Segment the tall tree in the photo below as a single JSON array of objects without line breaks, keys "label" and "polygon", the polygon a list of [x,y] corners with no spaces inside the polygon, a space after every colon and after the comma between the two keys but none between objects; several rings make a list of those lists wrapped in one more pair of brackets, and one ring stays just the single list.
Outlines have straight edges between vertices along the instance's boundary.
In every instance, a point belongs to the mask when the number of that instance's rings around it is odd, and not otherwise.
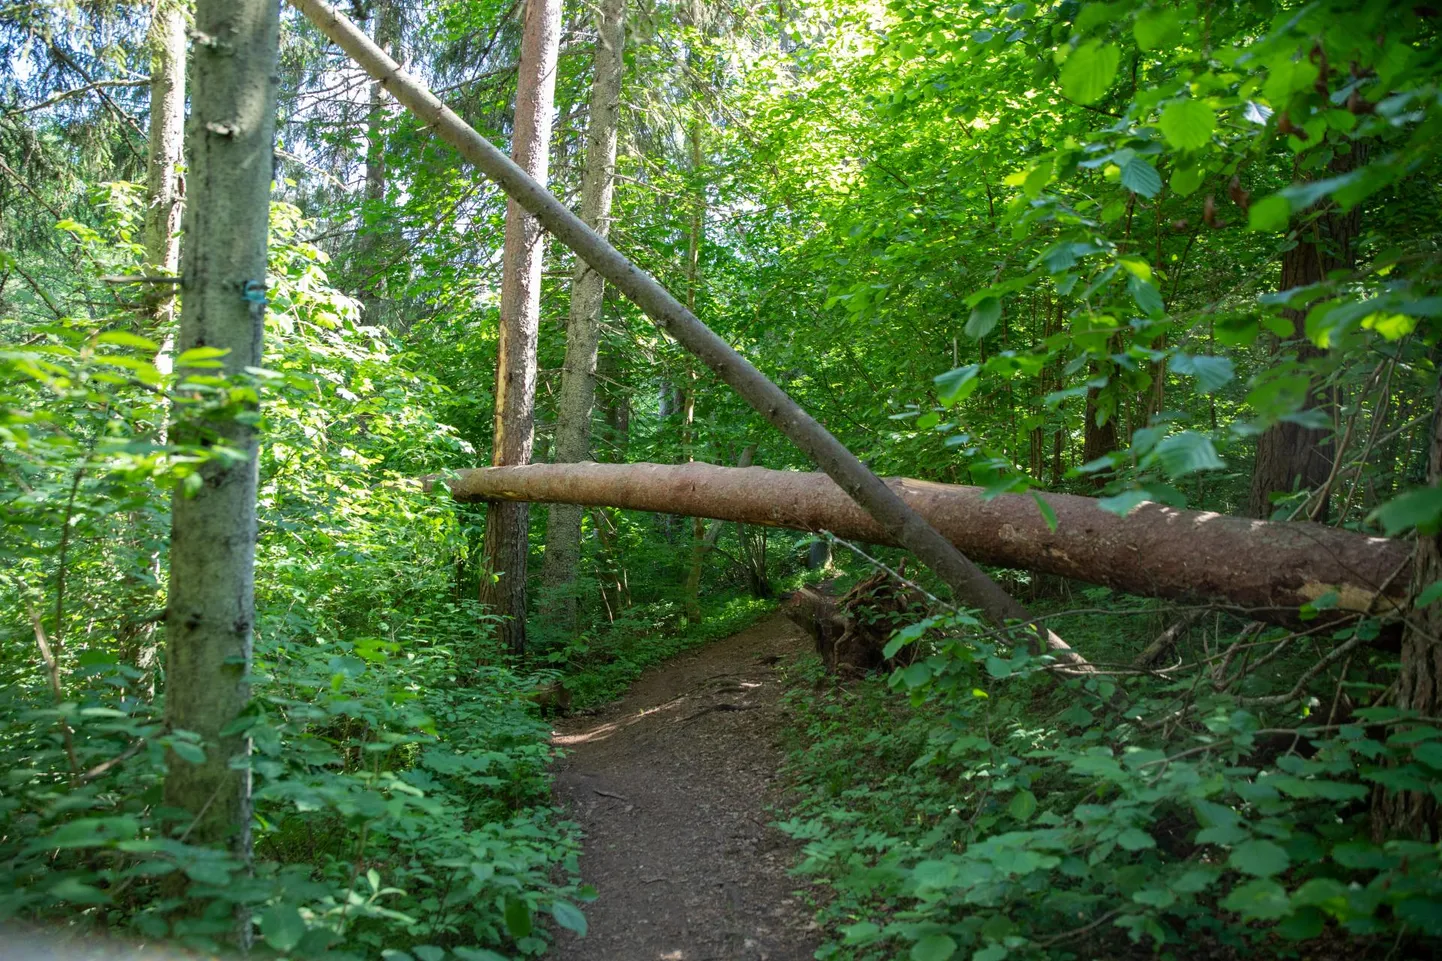
[{"label": "tall tree", "polygon": [[[361,286],[360,298],[366,322],[373,325],[380,321],[384,296],[384,267],[378,262],[384,234],[378,215],[385,198],[387,182],[386,128],[388,98],[382,83],[373,80],[370,86],[366,137],[364,209],[367,216],[363,218],[359,248],[367,275]],[[401,48],[401,16],[398,0],[374,0],[372,7],[376,43],[397,62],[404,63],[405,58]]]},{"label": "tall tree", "polygon": [[[1442,532],[1418,532],[1411,573],[1411,596],[1414,602],[1406,620],[1394,706],[1423,718],[1435,718],[1442,707],[1442,605],[1421,601],[1423,593],[1442,581]],[[1404,790],[1375,790],[1373,797],[1373,832],[1380,838],[1397,836],[1434,842],[1442,840],[1442,810],[1434,793],[1410,787]],[[1442,485],[1442,384],[1438,387],[1432,416],[1427,480],[1434,489]]]},{"label": "tall tree", "polygon": [[[614,189],[617,135],[621,84],[624,70],[625,0],[604,0],[595,11],[596,34],[585,165],[582,181],[581,218],[602,236],[607,236]],[[567,330],[566,353],[557,408],[554,459],[557,463],[581,461],[590,457],[591,426],[595,401],[597,359],[605,279],[578,256],[573,271]],[[574,586],[580,556],[582,508],[574,505],[553,505],[549,512],[542,580],[548,591],[548,618],[569,630],[576,624],[577,601]]]},{"label": "tall tree", "polygon": [[[183,158],[185,109],[186,15],[184,4],[178,0],[168,0],[156,7],[150,32],[149,130],[147,160],[147,213],[145,223],[145,249],[150,268],[160,274],[174,274],[178,268],[180,252],[179,230],[183,201],[181,166]],[[158,283],[154,288],[151,314],[157,331],[163,339],[168,339],[176,305],[175,287]]]},{"label": "tall tree", "polygon": [[[167,804],[193,813],[188,836],[199,843],[228,840],[242,856],[249,850],[250,776],[231,764],[247,751],[244,736],[225,732],[247,703],[254,609],[257,460],[254,395],[238,389],[224,405],[203,404],[199,390],[184,401],[172,435],[179,441],[225,451],[203,465],[196,488],[178,487],[173,497],[167,617],[167,711],[170,726],[199,734],[206,744],[205,760],[195,764],[172,755],[164,790]],[[234,378],[261,364],[268,223],[275,125],[279,8],[273,0],[199,0],[196,11],[197,42],[192,72],[192,111],[186,139],[189,197],[184,216],[183,301],[177,347],[183,353],[195,349],[220,350],[221,373]],[[213,376],[217,370],[180,364],[179,375]]]},{"label": "tall tree", "polygon": [[[1291,420],[1273,425],[1259,436],[1248,504],[1250,516],[1268,518],[1273,510],[1272,496],[1277,493],[1289,493],[1298,486],[1315,489],[1325,486],[1335,453],[1331,427],[1309,427]],[[1361,207],[1344,212],[1325,200],[1321,212],[1298,226],[1296,243],[1282,254],[1280,292],[1312,286],[1325,280],[1331,271],[1355,266],[1354,246],[1361,227]],[[1305,335],[1306,309],[1285,308],[1282,316],[1292,324],[1295,346],[1291,353],[1298,364],[1307,364],[1326,354]],[[1337,155],[1329,165],[1330,173],[1341,176],[1354,169],[1363,145],[1355,143],[1347,153]],[[1330,410],[1336,404],[1314,388],[1308,392],[1306,408]],[[1326,515],[1327,499],[1324,495],[1308,513],[1315,520]]]},{"label": "tall tree", "polygon": [[[686,266],[687,282],[686,307],[694,313],[698,291],[700,253],[704,235],[706,203],[704,183],[701,178],[703,159],[701,121],[699,113],[693,116],[688,131],[688,144],[691,175],[693,179]],[[685,613],[690,623],[698,623],[703,617],[700,602],[700,585],[705,549],[705,524],[701,518],[692,518],[690,548],[683,597]],[[682,427],[684,450],[687,462],[695,460],[695,409],[697,377],[688,363]]]},{"label": "tall tree", "polygon": [[[529,464],[534,440],[534,405],[544,232],[539,221],[512,198],[507,204],[496,375],[493,463],[496,467]],[[513,130],[512,156],[515,163],[538,183],[546,183],[561,19],[561,0],[528,0],[525,11]],[[526,504],[489,504],[484,555],[492,578],[482,578],[482,600],[506,618],[499,632],[503,642],[514,652],[523,652],[526,645],[526,589],[529,511]]]}]

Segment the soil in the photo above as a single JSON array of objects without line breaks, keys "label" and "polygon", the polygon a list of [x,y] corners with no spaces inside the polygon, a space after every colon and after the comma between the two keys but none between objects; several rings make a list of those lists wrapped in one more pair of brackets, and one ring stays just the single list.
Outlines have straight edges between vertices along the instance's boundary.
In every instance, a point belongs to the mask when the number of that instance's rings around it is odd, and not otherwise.
[{"label": "soil", "polygon": [[584,881],[598,889],[598,899],[585,908],[590,932],[582,939],[563,932],[553,954],[564,961],[801,961],[812,958],[821,937],[795,879],[787,875],[797,846],[769,825],[781,793],[779,732],[783,724],[779,667],[811,647],[809,637],[780,615],[647,672],[623,698],[592,716],[559,721],[554,741],[569,753],[557,766],[556,797],[586,832],[580,867]]}]

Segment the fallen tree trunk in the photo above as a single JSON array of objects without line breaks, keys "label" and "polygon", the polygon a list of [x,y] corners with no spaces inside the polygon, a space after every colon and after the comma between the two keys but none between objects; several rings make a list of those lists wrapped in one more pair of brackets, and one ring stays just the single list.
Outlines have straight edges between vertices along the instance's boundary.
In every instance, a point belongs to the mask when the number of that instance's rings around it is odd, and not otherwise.
[{"label": "fallen tree trunk", "polygon": [[639,268],[446,106],[426,86],[371,41],[353,22],[326,0],[288,0],[325,35],[343,49],[405,107],[426,121],[430,128],[503,189],[511,199],[532,213],[554,236],[581,257],[791,441],[837,483],[841,489],[954,591],[957,597],[999,627],[1015,620],[1030,626],[1035,648],[1069,664],[1085,663],[1055,633],[1035,624],[1022,606],[909,507],[836,438],[750,362],[705,325],[651,276]]},{"label": "fallen tree trunk", "polygon": [[[1389,614],[1405,601],[1410,548],[1405,542],[1367,536],[1307,522],[1270,522],[1144,503],[1124,518],[1100,509],[1092,498],[1060,494],[1042,495],[1057,517],[1053,532],[1030,495],[1004,495],[986,501],[982,489],[894,478],[886,485],[967,555],[985,563],[1065,576],[1141,595],[1224,607],[1270,623],[1297,624],[1299,607],[1335,595],[1334,612]],[[573,503],[689,515],[815,532],[829,531],[843,538],[899,546],[899,534],[878,524],[824,474],[749,468],[728,468],[698,463],[680,465],[580,463],[462,471],[448,482],[454,497],[460,501],[513,500]]]}]

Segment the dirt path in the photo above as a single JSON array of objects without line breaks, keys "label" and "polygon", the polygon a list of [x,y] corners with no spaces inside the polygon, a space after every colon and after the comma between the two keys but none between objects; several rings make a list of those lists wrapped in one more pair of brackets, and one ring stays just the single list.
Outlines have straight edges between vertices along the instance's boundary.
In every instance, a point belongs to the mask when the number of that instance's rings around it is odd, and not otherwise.
[{"label": "dirt path", "polygon": [[774,616],[738,634],[671,661],[645,674],[624,697],[595,716],[566,719],[558,727],[556,742],[571,752],[557,769],[556,796],[586,832],[581,865],[583,879],[599,891],[598,900],[586,908],[591,932],[584,939],[562,936],[554,954],[564,961],[803,961],[812,957],[818,938],[806,907],[790,893],[799,885],[786,874],[795,846],[766,823],[778,792],[780,685],[776,665],[807,649],[808,639],[784,617]]}]

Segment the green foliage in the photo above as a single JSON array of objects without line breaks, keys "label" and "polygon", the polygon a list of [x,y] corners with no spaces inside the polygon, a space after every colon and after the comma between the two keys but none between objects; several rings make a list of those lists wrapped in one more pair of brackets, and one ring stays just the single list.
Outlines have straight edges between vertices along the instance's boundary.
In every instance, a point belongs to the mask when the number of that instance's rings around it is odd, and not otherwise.
[{"label": "green foliage", "polygon": [[[59,917],[212,947],[230,939],[237,907],[248,911],[261,942],[284,955],[370,957],[402,949],[427,959],[485,957],[491,948],[537,955],[548,939],[531,918],[545,913],[565,927],[584,926],[576,904],[591,896],[576,884],[576,836],[549,808],[549,734],[526,698],[533,682],[500,657],[487,614],[457,592],[455,561],[468,547],[449,501],[418,496],[413,477],[463,461],[464,445],[429,412],[442,388],[396,356],[383,331],[360,325],[355,303],[329,286],[324,253],[297,238],[307,225],[293,207],[275,206],[265,369],[236,384],[212,377],[180,384],[154,361],[159,346],[108,319],[68,318],[4,354],[3,453],[7,484],[0,761],[4,769],[0,918]],[[237,726],[251,742],[255,861],[249,870],[227,852],[187,843],[188,816],[157,804],[167,765],[200,760],[210,747],[164,723],[164,679],[152,609],[160,603],[167,489],[184,486],[202,460],[227,453],[166,444],[160,431],[172,403],[228,404],[259,394],[262,414],[258,615],[252,703]],[[133,187],[116,183],[100,194],[101,224],[61,226],[96,254],[125,247],[137,209]],[[34,654],[40,638],[55,652],[53,673]]]},{"label": "green foliage", "polygon": [[790,772],[803,798],[782,828],[805,844],[800,872],[832,892],[823,909],[838,935],[817,957],[1031,958],[1119,957],[1138,952],[1187,957],[1203,942],[1226,952],[1281,951],[1341,935],[1382,951],[1403,943],[1421,954],[1438,939],[1439,849],[1429,842],[1372,840],[1368,801],[1374,791],[1436,790],[1442,730],[1391,709],[1362,710],[1349,724],[1287,724],[1287,706],[1258,710],[1227,694],[1193,695],[1191,680],[1129,683],[1125,692],[1106,676],[1056,681],[1029,656],[974,638],[974,620],[948,616],[903,631],[891,648],[919,643],[924,658],[889,678],[830,693],[805,684],[818,668],[804,668],[788,698],[797,715]]}]

